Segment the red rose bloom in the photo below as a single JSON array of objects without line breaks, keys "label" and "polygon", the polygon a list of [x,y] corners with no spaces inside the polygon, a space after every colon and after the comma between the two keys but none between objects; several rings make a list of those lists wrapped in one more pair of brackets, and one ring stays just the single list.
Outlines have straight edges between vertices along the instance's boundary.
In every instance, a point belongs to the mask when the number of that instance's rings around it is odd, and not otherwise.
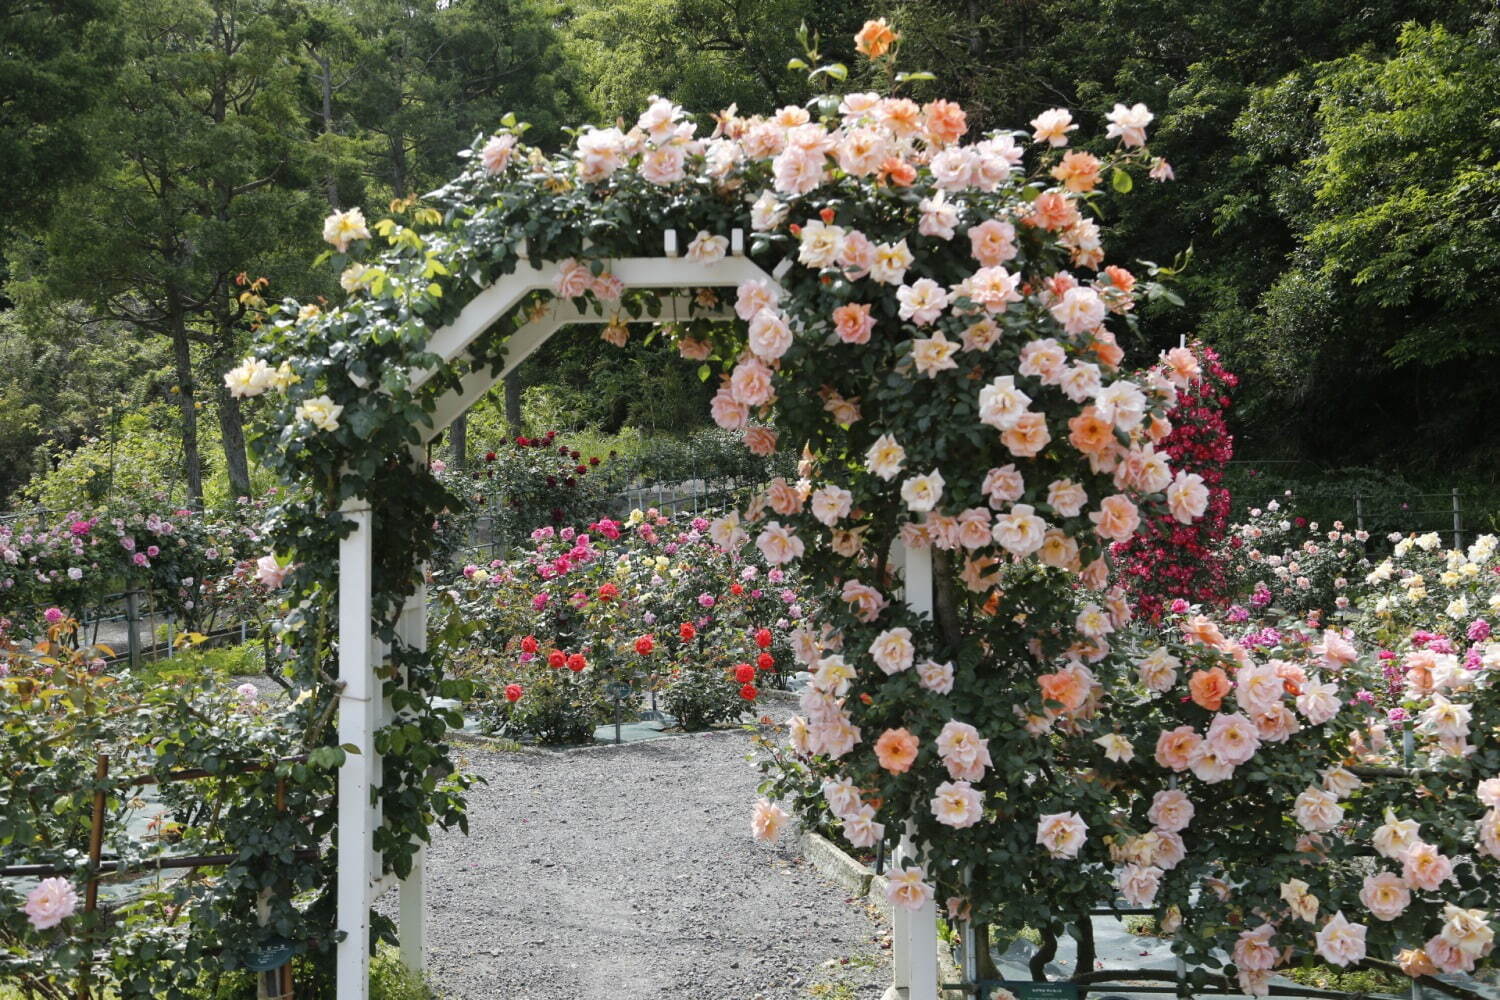
[{"label": "red rose bloom", "polygon": [[654,637],[647,635],[643,635],[636,640],[634,646],[636,651],[639,655],[646,656],[651,654],[655,647]]},{"label": "red rose bloom", "polygon": [[735,680],[743,685],[748,684],[754,679],[755,673],[754,668],[748,663],[740,663],[734,667],[734,674]]},{"label": "red rose bloom", "polygon": [[598,595],[599,599],[607,601],[617,597],[619,592],[617,587],[613,583],[607,582],[598,588]]},{"label": "red rose bloom", "polygon": [[524,692],[521,685],[512,683],[506,686],[504,690],[504,696],[508,702],[514,703],[520,700]]},{"label": "red rose bloom", "polygon": [[493,462],[497,460],[497,454],[493,451],[488,451],[485,455],[485,462]]},{"label": "red rose bloom", "polygon": [[695,628],[692,623],[683,622],[679,629],[679,634],[683,642],[692,641],[698,635]]},{"label": "red rose bloom", "polygon": [[587,660],[581,653],[573,653],[567,659],[567,666],[573,673],[578,673],[584,670],[587,666]]},{"label": "red rose bloom", "polygon": [[758,696],[758,690],[754,685],[746,683],[740,690],[740,697],[747,701],[754,701]]},{"label": "red rose bloom", "polygon": [[538,640],[533,636],[529,635],[524,637],[521,643],[522,651],[529,654],[537,653],[539,646]]},{"label": "red rose bloom", "polygon": [[738,583],[731,584],[730,590],[732,594],[738,596],[744,593],[744,587]]},{"label": "red rose bloom", "polygon": [[566,654],[558,650],[553,650],[548,655],[548,663],[551,668],[560,668],[564,666],[566,662]]},{"label": "red rose bloom", "polygon": [[598,466],[600,463],[600,459],[596,456],[589,458],[589,465],[594,466]]},{"label": "red rose bloom", "polygon": [[768,653],[761,653],[757,660],[757,664],[760,670],[770,670],[774,668],[775,664],[774,657]]},{"label": "red rose bloom", "polygon": [[769,648],[772,644],[773,638],[771,631],[767,628],[761,628],[756,632],[755,639],[757,646],[763,649]]},{"label": "red rose bloom", "polygon": [[526,447],[529,443],[527,438],[523,436],[519,436],[514,439],[515,444],[520,447]]}]

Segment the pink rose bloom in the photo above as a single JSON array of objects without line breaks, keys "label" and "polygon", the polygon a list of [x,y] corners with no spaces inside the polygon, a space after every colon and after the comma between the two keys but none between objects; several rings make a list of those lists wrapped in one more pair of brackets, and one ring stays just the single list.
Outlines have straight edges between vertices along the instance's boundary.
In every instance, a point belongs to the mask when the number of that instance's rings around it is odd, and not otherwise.
[{"label": "pink rose bloom", "polygon": [[875,324],[871,314],[871,308],[868,304],[850,303],[834,309],[832,316],[835,326],[835,330],[841,341],[848,344],[864,344],[868,342]]},{"label": "pink rose bloom", "polygon": [[1427,956],[1440,972],[1451,974],[1471,972],[1475,966],[1475,958],[1447,940],[1440,934],[1430,939],[1423,948]]},{"label": "pink rose bloom", "polygon": [[1314,648],[1326,664],[1335,669],[1339,669],[1356,660],[1358,655],[1353,645],[1336,629],[1327,629],[1324,633],[1323,641]]},{"label": "pink rose bloom", "polygon": [[544,610],[550,599],[550,595],[544,592],[538,594],[533,597],[532,602],[533,609],[537,611]]},{"label": "pink rose bloom", "polygon": [[1088,826],[1076,812],[1044,814],[1039,817],[1036,842],[1047,850],[1052,857],[1063,859],[1076,858],[1086,839]]},{"label": "pink rose bloom", "polygon": [[1209,497],[1209,492],[1202,477],[1198,474],[1178,471],[1167,488],[1166,495],[1169,508],[1174,518],[1181,523],[1188,524],[1202,516],[1206,510]]},{"label": "pink rose bloom", "polygon": [[253,704],[258,700],[259,692],[254,684],[247,682],[238,686],[235,690],[240,699],[248,704]]},{"label": "pink rose bloom", "polygon": [[283,584],[285,578],[291,570],[290,566],[282,567],[274,554],[269,554],[260,558],[256,564],[257,569],[256,574],[258,581],[268,589],[273,590],[280,588]]},{"label": "pink rose bloom", "polygon": [[558,272],[553,281],[552,286],[554,293],[560,298],[576,298],[587,293],[593,285],[594,277],[589,265],[574,258],[566,258],[558,263]]},{"label": "pink rose bloom", "polygon": [[683,146],[672,145],[649,150],[643,155],[639,168],[639,174],[649,182],[661,186],[669,185],[685,177],[684,166],[686,152]]},{"label": "pink rose bloom", "polygon": [[481,159],[485,170],[491,174],[501,172],[510,161],[517,141],[515,136],[510,134],[492,136],[481,150]]},{"label": "pink rose bloom", "polygon": [[1284,683],[1273,664],[1253,664],[1242,668],[1236,674],[1235,699],[1241,708],[1253,717],[1265,716],[1281,705],[1285,689]]},{"label": "pink rose bloom", "polygon": [[939,663],[929,660],[917,665],[917,676],[921,687],[939,694],[948,694],[952,691],[954,676],[954,667],[952,663]]},{"label": "pink rose bloom", "polygon": [[22,908],[34,928],[39,931],[53,928],[76,912],[78,897],[70,883],[65,878],[46,878],[30,891]]},{"label": "pink rose bloom", "polygon": [[764,280],[750,279],[738,285],[735,309],[739,318],[748,322],[756,316],[760,311],[768,309],[774,311],[778,308],[781,295],[780,287]]},{"label": "pink rose bloom", "polygon": [[1005,509],[1006,505],[1020,499],[1025,490],[1024,479],[1013,463],[1005,466],[989,469],[980,488],[986,496],[989,504],[997,511]]},{"label": "pink rose bloom", "polygon": [[1315,936],[1318,954],[1328,962],[1343,967],[1363,961],[1366,954],[1365,937],[1367,928],[1363,925],[1347,921],[1342,912],[1338,912],[1325,923]]},{"label": "pink rose bloom", "polygon": [[1153,865],[1144,866],[1132,863],[1124,866],[1119,877],[1119,889],[1127,905],[1134,907],[1146,907],[1152,904],[1159,889],[1162,870]]},{"label": "pink rose bloom", "polygon": [[1146,817],[1159,829],[1168,832],[1179,832],[1187,827],[1192,820],[1195,810],[1192,802],[1185,793],[1177,789],[1159,790],[1154,796]]},{"label": "pink rose bloom", "polygon": [[1480,782],[1476,790],[1476,796],[1481,803],[1492,808],[1500,808],[1500,777],[1493,777]]},{"label": "pink rose bloom", "polygon": [[707,359],[712,354],[712,345],[707,341],[689,337],[683,337],[677,344],[680,356],[687,360],[702,361]]},{"label": "pink rose bloom", "polygon": [[1362,904],[1378,919],[1385,921],[1394,920],[1405,911],[1411,900],[1410,893],[1402,878],[1388,871],[1365,877],[1359,898]]},{"label": "pink rose bloom", "polygon": [[875,621],[883,609],[888,605],[888,601],[874,588],[853,579],[845,581],[841,593],[841,600],[854,605],[854,612],[860,621],[867,623]]},{"label": "pink rose bloom", "polygon": [[1311,725],[1319,725],[1330,720],[1338,713],[1340,706],[1336,686],[1331,683],[1310,682],[1296,699],[1297,708]]},{"label": "pink rose bloom", "polygon": [[57,607],[48,607],[45,611],[43,616],[47,623],[52,624],[57,624],[63,620],[65,616],[63,612]]},{"label": "pink rose bloom", "polygon": [[1294,803],[1293,812],[1294,817],[1303,828],[1311,832],[1326,832],[1331,830],[1342,820],[1344,811],[1334,794],[1323,789],[1309,786],[1300,793]]}]

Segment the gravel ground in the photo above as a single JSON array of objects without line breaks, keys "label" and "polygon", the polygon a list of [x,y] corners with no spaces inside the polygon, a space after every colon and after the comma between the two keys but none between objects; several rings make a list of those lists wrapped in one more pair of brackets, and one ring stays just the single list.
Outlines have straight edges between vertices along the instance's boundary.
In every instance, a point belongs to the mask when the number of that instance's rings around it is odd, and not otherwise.
[{"label": "gravel ground", "polygon": [[744,733],[728,732],[563,753],[501,753],[462,747],[465,766],[490,782],[470,793],[471,836],[439,833],[428,857],[429,974],[442,996],[456,1000],[676,1000],[783,1000],[814,997],[848,1000],[879,998],[889,980],[888,932],[869,904],[854,900],[801,859],[787,834],[778,848],[755,843],[749,835],[749,814],[759,773],[745,758],[750,745]]}]

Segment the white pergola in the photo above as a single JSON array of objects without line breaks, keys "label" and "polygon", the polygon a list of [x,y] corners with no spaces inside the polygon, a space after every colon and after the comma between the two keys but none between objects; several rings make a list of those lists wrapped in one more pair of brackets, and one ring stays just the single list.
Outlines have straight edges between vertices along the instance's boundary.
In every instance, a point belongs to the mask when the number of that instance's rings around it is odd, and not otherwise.
[{"label": "white pergola", "polygon": [[[337,924],[344,937],[337,946],[337,992],[340,1000],[369,1000],[369,907],[392,888],[399,889],[399,935],[402,961],[415,972],[425,970],[425,848],[418,850],[410,876],[402,881],[384,869],[371,837],[383,821],[372,791],[381,784],[381,761],[374,744],[375,732],[395,717],[375,672],[389,653],[374,637],[372,594],[373,560],[373,512],[366,498],[354,498],[344,503],[343,514],[355,527],[340,546],[339,607],[340,743],[355,747],[339,771]],[[546,314],[530,320],[508,336],[504,366],[492,374],[490,364],[473,365],[470,347],[533,291],[550,289],[561,268],[556,260],[534,265],[522,262],[516,271],[497,280],[475,296],[452,322],[433,333],[428,350],[439,357],[438,366],[414,374],[414,388],[424,385],[444,366],[471,367],[458,386],[439,398],[423,443],[430,443],[561,328],[577,324],[601,324],[609,321],[571,301],[557,300]],[[628,289],[725,288],[753,279],[775,282],[791,262],[770,274],[745,256],[742,230],[733,231],[729,256],[708,263],[681,258],[676,231],[664,232],[664,256],[608,260],[607,269]],[[931,904],[917,912],[894,910],[893,982],[887,1000],[937,1000],[936,907]],[[916,612],[930,617],[933,608],[931,551],[897,549],[895,564],[904,571],[905,599]],[[427,595],[423,586],[405,604],[396,629],[402,641],[413,648],[425,649]],[[690,298],[676,293],[663,299],[662,316],[625,321],[663,323],[690,316]],[[721,307],[695,316],[731,320],[734,312]],[[962,948],[966,966],[973,966],[973,946]],[[897,858],[913,853],[908,839]]]}]

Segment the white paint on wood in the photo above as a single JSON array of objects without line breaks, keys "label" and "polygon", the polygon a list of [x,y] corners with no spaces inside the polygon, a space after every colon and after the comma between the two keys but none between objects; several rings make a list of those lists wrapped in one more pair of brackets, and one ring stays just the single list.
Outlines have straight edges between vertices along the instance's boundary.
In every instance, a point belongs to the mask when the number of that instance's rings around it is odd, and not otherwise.
[{"label": "white paint on wood", "polygon": [[377,686],[372,638],[372,511],[363,499],[346,500],[342,508],[345,518],[354,522],[355,530],[340,542],[339,611],[339,674],[342,686],[339,696],[338,728],[340,745],[351,745],[358,753],[348,753],[338,775],[338,846],[337,925],[345,937],[336,945],[336,970],[339,1000],[369,1000],[369,889],[376,872],[372,867],[373,813],[371,806],[371,770],[375,754],[374,739]]}]

